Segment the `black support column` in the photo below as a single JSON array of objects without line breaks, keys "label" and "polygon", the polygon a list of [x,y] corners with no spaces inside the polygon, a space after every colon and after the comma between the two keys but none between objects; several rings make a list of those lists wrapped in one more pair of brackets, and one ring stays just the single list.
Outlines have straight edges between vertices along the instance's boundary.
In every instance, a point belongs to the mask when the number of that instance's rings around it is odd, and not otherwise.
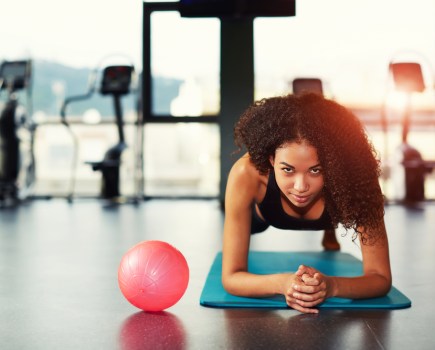
[{"label": "black support column", "polygon": [[234,125],[244,110],[253,102],[254,96],[254,56],[253,33],[253,19],[221,19],[221,112],[219,120],[220,130],[221,151],[220,190],[219,197],[222,205],[224,203],[226,184],[229,172],[235,161],[240,155],[234,156],[232,154],[236,149],[233,138],[233,131]]}]

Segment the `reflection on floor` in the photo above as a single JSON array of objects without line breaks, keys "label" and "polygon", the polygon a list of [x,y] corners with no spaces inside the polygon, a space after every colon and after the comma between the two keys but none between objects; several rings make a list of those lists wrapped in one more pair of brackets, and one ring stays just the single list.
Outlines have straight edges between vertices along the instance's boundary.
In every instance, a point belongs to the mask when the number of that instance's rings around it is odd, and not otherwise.
[{"label": "reflection on floor", "polygon": [[[72,205],[63,200],[32,201],[15,209],[0,209],[0,349],[250,349],[254,348],[331,349],[369,349],[434,348],[435,342],[431,332],[435,319],[433,292],[435,288],[435,206],[432,202],[414,208],[392,205],[386,207],[386,222],[389,233],[394,285],[411,298],[413,305],[408,309],[388,311],[378,310],[323,310],[319,316],[303,315],[293,310],[264,310],[212,309],[199,306],[199,297],[210,265],[215,255],[221,248],[223,215],[216,200],[149,200],[138,205],[108,206],[98,200],[77,200]],[[162,313],[143,313],[131,306],[122,296],[117,285],[117,269],[122,256],[134,243],[150,239],[166,240],[182,251],[189,263],[191,278],[185,296],[175,305]],[[250,249],[290,251],[321,250],[321,232],[286,232],[270,228],[266,233],[254,236]],[[350,235],[340,236],[342,250],[359,257],[359,247],[351,241]]]}]

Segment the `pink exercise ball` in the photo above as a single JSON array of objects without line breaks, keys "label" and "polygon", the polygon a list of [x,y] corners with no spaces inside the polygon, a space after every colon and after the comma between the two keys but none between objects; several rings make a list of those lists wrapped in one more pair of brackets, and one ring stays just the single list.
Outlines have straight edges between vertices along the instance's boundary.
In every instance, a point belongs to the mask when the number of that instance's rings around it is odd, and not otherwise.
[{"label": "pink exercise ball", "polygon": [[189,279],[189,268],[186,260],[182,253],[174,247],[166,242],[154,240],[140,242],[131,248],[122,258],[118,271],[118,282],[122,293],[127,300],[136,307],[145,311],[161,311],[170,307],[179,301],[186,291]]}]

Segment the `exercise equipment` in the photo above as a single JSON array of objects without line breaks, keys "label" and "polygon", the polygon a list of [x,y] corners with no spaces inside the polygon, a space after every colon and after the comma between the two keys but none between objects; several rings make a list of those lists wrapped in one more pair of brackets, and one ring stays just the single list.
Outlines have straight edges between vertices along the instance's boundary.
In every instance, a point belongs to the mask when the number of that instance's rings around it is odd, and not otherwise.
[{"label": "exercise equipment", "polygon": [[309,92],[312,93],[316,93],[323,96],[323,84],[321,79],[317,78],[295,78],[292,82],[292,91],[294,95],[298,95]]},{"label": "exercise equipment", "polygon": [[[410,128],[412,111],[411,104],[411,95],[414,93],[422,93],[425,89],[425,85],[421,65],[415,62],[391,62],[389,65],[389,72],[394,84],[395,89],[405,94],[406,100],[402,116],[402,133],[401,142],[396,151],[396,160],[392,170],[395,177],[399,179],[404,189],[397,196],[406,203],[413,203],[425,200],[425,192],[424,188],[425,176],[431,172],[435,166],[435,161],[424,160],[420,152],[408,142],[408,136]],[[384,110],[382,117],[382,123],[385,136],[387,131],[386,114]]]},{"label": "exercise equipment", "polygon": [[[30,118],[31,110],[31,60],[20,60],[18,61],[3,61],[0,67],[0,92],[6,95],[6,101],[0,100],[0,206],[12,206],[18,203],[29,195],[30,190],[35,178],[35,160],[33,151],[34,137],[36,126]],[[25,97],[25,101],[20,101],[20,92],[24,92]]]},{"label": "exercise equipment", "polygon": [[[107,150],[102,161],[96,162],[86,162],[91,166],[94,171],[99,171],[102,173],[101,190],[101,197],[113,201],[119,200],[121,196],[120,187],[120,174],[121,158],[123,153],[127,147],[124,134],[124,128],[123,111],[121,102],[121,98],[131,92],[134,73],[135,71],[133,65],[110,65],[102,69],[99,93],[113,98],[116,123],[118,134],[118,142]],[[74,147],[74,153],[72,167],[72,173],[68,198],[69,202],[73,198],[75,186],[75,175],[77,164],[77,156],[78,142],[77,138],[71,130],[70,125],[66,117],[66,112],[67,108],[71,103],[88,99],[92,97],[96,89],[96,82],[99,69],[95,69],[92,76],[89,90],[86,94],[67,97],[62,105],[60,114],[62,122],[68,129],[73,137]],[[137,126],[141,129],[141,124]]]},{"label": "exercise equipment", "polygon": [[127,300],[136,307],[145,311],[161,311],[170,307],[179,301],[184,294],[187,288],[189,279],[189,268],[186,260],[182,253],[170,244],[162,241],[151,241],[140,242],[129,250],[122,258],[118,271],[118,282],[122,293]]},{"label": "exercise equipment", "polygon": [[[270,252],[250,251],[248,258],[249,271],[258,274],[266,274],[296,271],[301,264],[313,267],[327,275],[349,277],[362,275],[362,262],[350,254],[339,252]],[[234,296],[225,291],[221,283],[222,265],[222,253],[218,252],[213,262],[200,297],[200,304],[204,306],[222,308],[260,308],[279,309],[288,308],[284,296],[279,296],[264,298],[251,298]],[[359,309],[377,308],[386,309],[406,308],[411,306],[411,302],[407,297],[394,287],[389,292],[385,297],[355,300],[340,298],[330,298],[317,307],[322,308],[333,308],[342,309],[346,308]]]}]

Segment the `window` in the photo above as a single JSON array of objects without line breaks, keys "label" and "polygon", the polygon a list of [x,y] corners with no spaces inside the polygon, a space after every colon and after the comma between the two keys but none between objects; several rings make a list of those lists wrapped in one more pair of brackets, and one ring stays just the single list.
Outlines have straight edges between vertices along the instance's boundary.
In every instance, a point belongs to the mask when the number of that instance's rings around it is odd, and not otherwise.
[{"label": "window", "polygon": [[[177,11],[173,10],[175,5],[170,3],[163,7],[144,4],[144,23],[144,62],[149,59],[149,63],[144,64],[144,78],[146,85],[150,81],[149,93],[144,96],[150,99],[144,101],[145,120],[149,118],[175,117],[198,117],[215,116],[219,114],[220,104],[219,94],[220,44],[220,24],[218,19],[214,18],[200,19],[182,18]],[[149,34],[147,23],[149,15]],[[149,65],[150,72],[146,71]]]}]

